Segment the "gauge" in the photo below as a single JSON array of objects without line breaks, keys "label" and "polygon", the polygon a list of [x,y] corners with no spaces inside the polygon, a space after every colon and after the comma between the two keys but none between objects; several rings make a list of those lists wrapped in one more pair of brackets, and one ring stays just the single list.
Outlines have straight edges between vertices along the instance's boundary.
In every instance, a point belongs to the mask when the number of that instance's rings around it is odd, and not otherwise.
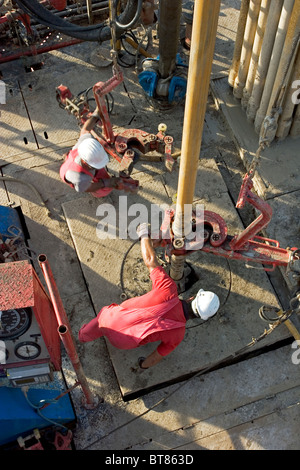
[{"label": "gauge", "polygon": [[13,339],[18,337],[22,335],[28,329],[30,325],[30,321],[31,317],[28,309],[12,309],[10,310],[0,311],[0,339]]},{"label": "gauge", "polygon": [[31,360],[36,358],[40,355],[41,351],[41,348],[38,343],[27,341],[17,344],[14,351],[16,356],[21,359],[27,360]]}]

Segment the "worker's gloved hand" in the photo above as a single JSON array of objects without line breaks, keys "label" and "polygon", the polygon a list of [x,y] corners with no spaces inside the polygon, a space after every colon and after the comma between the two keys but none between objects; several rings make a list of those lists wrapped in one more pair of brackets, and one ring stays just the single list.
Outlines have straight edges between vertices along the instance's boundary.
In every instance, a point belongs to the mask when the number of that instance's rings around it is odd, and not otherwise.
[{"label": "worker's gloved hand", "polygon": [[139,185],[139,181],[137,180],[135,180],[128,176],[123,176],[116,178],[116,182],[115,189],[119,190],[123,190],[127,192],[136,193],[137,193]]},{"label": "worker's gloved hand", "polygon": [[148,223],[142,223],[136,229],[139,240],[140,240],[145,237],[147,238],[149,235],[149,227]]}]

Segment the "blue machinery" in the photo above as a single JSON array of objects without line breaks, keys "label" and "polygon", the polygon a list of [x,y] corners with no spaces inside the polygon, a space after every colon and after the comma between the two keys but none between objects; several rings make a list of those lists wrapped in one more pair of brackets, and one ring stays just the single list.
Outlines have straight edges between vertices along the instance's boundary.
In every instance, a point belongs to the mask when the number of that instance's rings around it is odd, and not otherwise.
[{"label": "blue machinery", "polygon": [[166,78],[161,78],[159,71],[159,63],[160,55],[156,58],[147,58],[142,62],[143,70],[139,75],[139,82],[147,95],[152,99],[165,100],[170,105],[175,105],[181,103],[184,99],[186,94],[188,66],[184,64],[178,53],[176,56],[176,67],[174,72]]},{"label": "blue machinery", "polygon": [[[55,426],[55,430],[52,446],[57,449],[67,448],[71,440],[71,432],[66,425],[72,426],[75,421],[74,411],[61,373],[59,360],[55,366],[49,351],[54,349],[54,343],[49,341],[38,319],[43,317],[46,324],[49,320],[49,302],[44,292],[35,281],[34,271],[29,261],[30,256],[28,252],[27,240],[29,236],[20,208],[0,207],[0,332],[0,448],[9,448],[15,446],[25,448],[28,444],[24,442],[34,433],[34,439],[38,441],[35,448],[44,449],[39,438]],[[14,283],[13,277],[8,277],[9,272],[15,270],[18,282]],[[25,272],[24,268],[31,272],[33,276],[22,277],[18,273]],[[26,301],[30,296],[22,295],[30,291],[34,294]],[[58,341],[55,347],[59,348]],[[22,290],[21,295],[16,295]],[[60,356],[56,352],[55,357]]]}]

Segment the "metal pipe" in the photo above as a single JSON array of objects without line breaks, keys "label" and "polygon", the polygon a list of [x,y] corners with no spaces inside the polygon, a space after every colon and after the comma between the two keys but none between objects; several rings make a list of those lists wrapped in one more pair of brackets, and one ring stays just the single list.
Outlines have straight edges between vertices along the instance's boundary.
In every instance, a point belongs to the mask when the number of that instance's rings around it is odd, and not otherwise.
[{"label": "metal pipe", "polygon": [[250,0],[242,0],[239,17],[238,24],[237,32],[235,40],[235,45],[231,67],[229,72],[228,83],[233,87],[238,72],[243,41],[245,29],[248,13]]},{"label": "metal pipe", "polygon": [[159,45],[159,71],[161,78],[167,78],[176,69],[176,57],[178,49],[181,16],[182,12],[182,0],[162,0],[159,5],[159,23],[158,27]]},{"label": "metal pipe", "polygon": [[127,36],[125,37],[125,41],[133,47],[141,54],[145,57],[155,58],[153,57],[155,56],[149,53],[144,49],[137,44],[133,39]]},{"label": "metal pipe", "polygon": [[[37,24],[37,26],[35,26],[36,31],[38,32],[41,37],[46,37],[49,33],[49,28],[46,26],[41,24]],[[70,21],[71,24],[78,24],[81,20],[86,21],[87,19],[87,14],[85,13],[81,15],[75,15],[77,16],[73,19],[77,21]],[[108,12],[108,8],[103,8],[102,10],[98,10],[94,12],[94,19],[98,18],[98,16],[103,17],[101,16]]]},{"label": "metal pipe", "polygon": [[[75,10],[79,7],[76,5],[69,5],[67,10],[63,10],[52,12],[57,17],[63,18],[65,19],[69,16],[71,16],[70,20],[70,24],[76,24],[76,21],[82,20],[87,18],[87,7],[83,5],[82,9],[84,13],[82,15],[74,14]],[[106,13],[106,9],[108,6],[109,1],[101,1],[93,4],[92,5],[94,9],[93,15],[97,17]],[[10,13],[9,16],[4,15],[3,17],[0,17],[0,31],[4,30],[6,21],[12,22],[15,17],[20,16],[20,12],[16,10]],[[49,27],[39,22],[33,18],[31,18],[30,25],[35,27],[36,31],[37,31],[41,34],[49,34]]]},{"label": "metal pipe", "polygon": [[70,329],[64,324],[60,324],[57,330],[61,340],[69,357],[72,364],[78,380],[84,394],[84,399],[83,403],[84,407],[88,409],[92,409],[96,407],[103,399],[99,400],[99,397],[93,395],[90,389],[74,344],[74,339]]},{"label": "metal pipe", "polygon": [[288,135],[293,122],[294,112],[295,108],[295,104],[293,101],[293,95],[295,91],[292,87],[293,82],[299,79],[300,75],[300,53],[298,48],[297,57],[294,64],[293,70],[285,95],[282,107],[282,113],[278,121],[278,125],[276,135],[277,139],[284,139]]},{"label": "metal pipe", "polygon": [[[202,137],[203,127],[206,109],[216,36],[220,7],[220,0],[197,0],[195,3],[192,32],[189,68],[183,128],[182,148],[179,172],[175,219],[172,227],[175,237],[182,238],[182,232],[186,237],[191,231],[192,208]],[[184,261],[174,256],[171,261],[171,267],[170,276],[175,280],[179,280],[183,275]],[[176,264],[180,264],[180,270],[176,269]]]},{"label": "metal pipe", "polygon": [[[286,35],[281,57],[275,79],[269,104],[267,111],[267,116],[272,116],[274,111],[278,106],[277,100],[280,95],[286,88],[291,74],[293,64],[295,60],[299,44],[300,36],[300,0],[295,0]],[[273,134],[270,138],[275,138],[276,130],[276,126],[272,126],[274,130]],[[277,123],[279,117],[279,113],[276,113],[276,117],[274,117]]]},{"label": "metal pipe", "polygon": [[34,55],[45,53],[50,51],[59,49],[65,47],[83,42],[83,40],[77,39],[72,39],[74,40],[64,41],[62,42],[51,46],[41,47],[32,47],[28,50],[9,55],[9,56],[5,57],[1,57],[1,52],[0,55],[0,64],[15,60],[21,58],[19,57],[28,56],[36,56]]},{"label": "metal pipe", "polygon": [[270,100],[274,82],[276,73],[278,69],[284,43],[294,3],[294,0],[285,0],[282,9],[281,15],[278,26],[275,40],[271,58],[266,79],[264,88],[259,108],[257,111],[254,123],[255,129],[258,134],[260,133],[262,123],[266,115]]},{"label": "metal pipe", "polygon": [[88,383],[84,373],[76,350],[75,342],[64,307],[55,282],[51,268],[47,259],[46,255],[42,254],[38,256],[38,261],[45,279],[45,280],[56,317],[58,325],[58,332],[68,355],[71,361],[78,380],[82,388],[86,401],[85,406],[88,408],[93,408],[99,404],[98,398],[93,396],[92,392],[90,391]]},{"label": "metal pipe", "polygon": [[93,17],[92,4],[92,0],[86,0],[86,5],[87,9],[88,19],[89,24],[92,24],[93,22]]},{"label": "metal pipe", "polygon": [[267,22],[264,36],[261,51],[259,58],[252,90],[251,96],[249,99],[246,112],[248,120],[253,122],[260,104],[261,98],[263,91],[274,44],[275,38],[283,4],[283,0],[276,0],[276,2],[272,2],[271,8],[269,10]]},{"label": "metal pipe", "polygon": [[[111,30],[110,25],[104,23],[95,25],[83,26],[78,26],[71,24],[67,21],[63,20],[41,6],[38,0],[14,0],[22,10],[35,18],[40,22],[52,29],[59,31],[69,36],[87,41],[96,42],[102,42],[111,39]],[[124,10],[119,17],[116,23],[116,35],[118,39],[126,27],[127,28],[133,27],[139,19],[139,17],[142,5],[142,0],[128,0]]]},{"label": "metal pipe", "polygon": [[[70,5],[67,9],[59,11],[54,12],[55,17],[57,17],[65,19],[68,17],[67,16],[73,15],[74,19],[74,20],[84,18],[86,18],[88,11],[86,5],[81,8],[83,14],[77,14],[76,11],[79,7],[76,5]],[[94,10],[93,14],[94,13],[98,10],[100,12],[108,7],[109,3],[109,2],[104,0],[96,3],[92,3],[92,7]],[[37,21],[38,20],[32,19],[31,24],[33,25],[42,24]],[[44,25],[45,29],[47,26]],[[70,23],[75,24],[71,22],[70,20]]]},{"label": "metal pipe", "polygon": [[271,0],[262,0],[261,3],[257,26],[254,40],[250,62],[245,86],[243,90],[243,95],[241,101],[242,107],[246,109],[248,102],[252,92],[261,49],[263,41]]},{"label": "metal pipe", "polygon": [[244,38],[242,48],[238,73],[235,81],[233,89],[233,93],[236,98],[241,99],[245,85],[249,67],[251,57],[251,53],[255,36],[259,12],[260,8],[261,0],[250,0],[249,9],[245,30]]}]

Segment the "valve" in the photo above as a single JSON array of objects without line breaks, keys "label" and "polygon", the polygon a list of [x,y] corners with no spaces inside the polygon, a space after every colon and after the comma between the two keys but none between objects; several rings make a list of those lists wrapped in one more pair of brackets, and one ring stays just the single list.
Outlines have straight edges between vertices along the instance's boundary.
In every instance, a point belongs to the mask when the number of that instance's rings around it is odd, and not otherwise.
[{"label": "valve", "polygon": [[143,70],[139,75],[139,83],[150,98],[157,99],[170,105],[175,105],[183,101],[186,95],[188,67],[181,59],[179,54],[176,55],[176,67],[174,72],[167,78],[161,78],[159,72],[159,56],[156,58],[148,58],[143,60],[142,65]]}]

